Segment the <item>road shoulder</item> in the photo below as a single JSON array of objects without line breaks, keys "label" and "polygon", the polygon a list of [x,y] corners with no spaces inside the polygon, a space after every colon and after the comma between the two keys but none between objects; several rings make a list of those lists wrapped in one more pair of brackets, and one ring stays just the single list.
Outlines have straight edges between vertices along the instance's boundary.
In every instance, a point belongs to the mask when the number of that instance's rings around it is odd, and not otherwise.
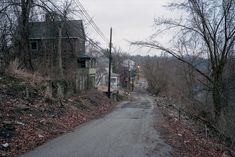
[{"label": "road shoulder", "polygon": [[197,128],[197,126],[193,124],[194,123],[185,117],[181,117],[181,119],[179,122],[178,114],[176,111],[163,105],[164,104],[171,103],[166,100],[167,99],[161,98],[155,98],[159,101],[156,102],[155,109],[155,113],[157,116],[155,123],[155,128],[160,132],[161,138],[163,138],[166,143],[170,145],[173,149],[173,156],[176,157],[181,157],[185,156],[186,157],[221,157],[226,149],[224,145],[220,144],[220,142],[215,139],[208,137],[206,137],[203,131]]}]

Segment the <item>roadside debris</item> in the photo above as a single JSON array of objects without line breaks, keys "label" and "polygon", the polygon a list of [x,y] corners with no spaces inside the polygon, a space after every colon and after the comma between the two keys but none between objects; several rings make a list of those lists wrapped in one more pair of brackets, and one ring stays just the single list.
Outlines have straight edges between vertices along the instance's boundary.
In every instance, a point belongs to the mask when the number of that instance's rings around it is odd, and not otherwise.
[{"label": "roadside debris", "polygon": [[9,143],[5,143],[1,145],[4,147],[5,148],[9,147]]},{"label": "roadside debris", "polygon": [[38,136],[39,138],[43,138],[44,136],[40,134],[38,134]]},{"label": "roadside debris", "polygon": [[19,125],[26,125],[23,123],[18,121],[14,122]]}]

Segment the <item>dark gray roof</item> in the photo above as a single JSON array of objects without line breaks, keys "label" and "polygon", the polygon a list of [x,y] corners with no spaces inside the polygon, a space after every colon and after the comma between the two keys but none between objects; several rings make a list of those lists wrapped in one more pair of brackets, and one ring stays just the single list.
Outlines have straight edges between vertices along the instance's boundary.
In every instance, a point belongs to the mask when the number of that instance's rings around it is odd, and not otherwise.
[{"label": "dark gray roof", "polygon": [[[58,29],[59,27],[62,23],[62,21],[46,21],[44,22],[31,22],[29,25],[29,38],[32,39],[53,39],[58,37]],[[62,32],[62,38],[77,38],[84,39],[85,41],[85,36],[84,29],[83,25],[82,20],[68,20],[70,21],[65,21],[64,26]]]}]

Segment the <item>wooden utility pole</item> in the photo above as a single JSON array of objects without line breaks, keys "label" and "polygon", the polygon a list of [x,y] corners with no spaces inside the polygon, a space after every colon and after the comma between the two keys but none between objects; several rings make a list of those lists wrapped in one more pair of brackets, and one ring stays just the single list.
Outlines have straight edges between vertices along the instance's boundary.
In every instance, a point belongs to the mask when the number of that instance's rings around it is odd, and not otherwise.
[{"label": "wooden utility pole", "polygon": [[112,27],[110,30],[110,36],[109,51],[109,68],[108,83],[108,97],[111,98],[111,69],[112,55],[111,56],[112,48]]}]

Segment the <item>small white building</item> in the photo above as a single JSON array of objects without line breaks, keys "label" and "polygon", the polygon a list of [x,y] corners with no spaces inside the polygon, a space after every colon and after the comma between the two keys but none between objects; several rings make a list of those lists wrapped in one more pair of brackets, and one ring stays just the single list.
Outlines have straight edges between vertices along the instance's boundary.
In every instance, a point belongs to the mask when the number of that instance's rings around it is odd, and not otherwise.
[{"label": "small white building", "polygon": [[122,66],[129,69],[129,71],[134,70],[136,66],[136,64],[133,60],[129,59],[125,59],[127,60],[124,60]]},{"label": "small white building", "polygon": [[[106,57],[99,57],[98,59],[97,57],[97,62],[96,79],[96,85],[98,88],[99,89],[103,91],[107,91],[108,89],[108,80],[109,64],[109,59]],[[114,74],[111,67],[111,91],[115,91],[119,89],[120,79],[120,75],[115,73]]]},{"label": "small white building", "polygon": [[[111,73],[111,90],[118,90],[119,89],[120,75],[115,73]],[[108,81],[107,82],[108,84]]]}]

